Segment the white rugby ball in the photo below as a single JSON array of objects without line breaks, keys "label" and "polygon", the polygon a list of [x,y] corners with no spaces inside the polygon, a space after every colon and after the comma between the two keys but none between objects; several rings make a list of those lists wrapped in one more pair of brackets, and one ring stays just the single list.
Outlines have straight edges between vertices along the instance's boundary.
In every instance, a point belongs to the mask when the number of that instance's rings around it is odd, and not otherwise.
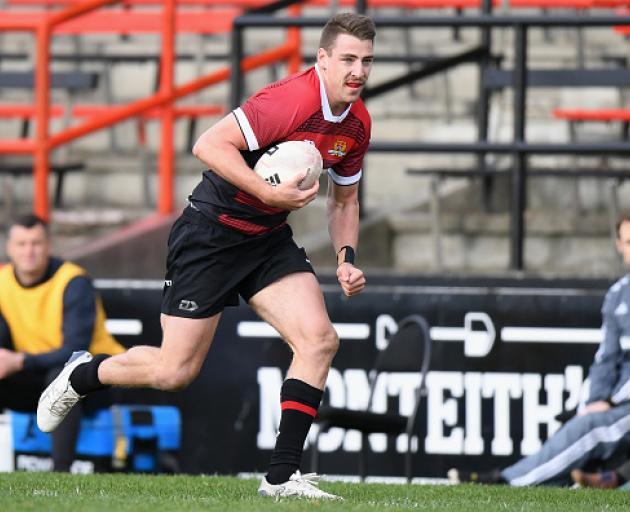
[{"label": "white rugby ball", "polygon": [[322,171],[323,164],[320,152],[313,144],[305,141],[286,141],[270,147],[255,164],[254,171],[272,186],[276,186],[289,180],[297,174],[306,172],[305,178],[299,183],[298,188],[302,190],[311,188],[319,178]]}]

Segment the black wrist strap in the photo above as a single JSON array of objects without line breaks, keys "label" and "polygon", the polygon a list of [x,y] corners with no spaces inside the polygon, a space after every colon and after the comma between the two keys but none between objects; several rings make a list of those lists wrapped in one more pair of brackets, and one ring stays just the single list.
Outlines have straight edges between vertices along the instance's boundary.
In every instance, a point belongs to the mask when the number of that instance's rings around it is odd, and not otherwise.
[{"label": "black wrist strap", "polygon": [[337,254],[337,264],[340,265],[345,262],[349,263],[354,264],[355,260],[355,253],[354,249],[350,246],[346,245],[341,248]]}]

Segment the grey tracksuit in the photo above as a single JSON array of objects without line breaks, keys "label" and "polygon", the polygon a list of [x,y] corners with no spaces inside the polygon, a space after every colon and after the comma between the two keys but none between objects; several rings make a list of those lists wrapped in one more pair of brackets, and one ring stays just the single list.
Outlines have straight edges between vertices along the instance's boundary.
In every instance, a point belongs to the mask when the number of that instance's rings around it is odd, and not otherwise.
[{"label": "grey tracksuit", "polygon": [[621,445],[630,446],[630,276],[626,275],[615,283],[607,292],[602,309],[603,326],[603,340],[597,352],[589,373],[590,387],[588,403],[600,400],[609,401],[613,406],[607,411],[574,417],[546,441],[538,452],[524,458],[500,472],[502,476],[510,485],[519,486],[534,485],[567,477],[572,469],[579,468],[591,459],[607,459]]}]

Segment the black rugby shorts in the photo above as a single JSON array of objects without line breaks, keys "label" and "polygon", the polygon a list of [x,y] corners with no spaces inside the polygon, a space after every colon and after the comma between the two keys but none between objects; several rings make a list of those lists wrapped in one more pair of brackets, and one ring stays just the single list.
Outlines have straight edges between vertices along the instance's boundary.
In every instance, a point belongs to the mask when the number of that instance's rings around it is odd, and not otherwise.
[{"label": "black rugby shorts", "polygon": [[253,236],[243,234],[210,221],[199,212],[188,206],[172,227],[168,242],[167,268],[161,308],[162,313],[185,318],[206,318],[221,312],[225,307],[238,305],[240,295],[246,302],[258,292],[280,278],[292,273],[314,271],[303,248],[298,248],[293,240],[291,228],[285,225],[266,234]]}]

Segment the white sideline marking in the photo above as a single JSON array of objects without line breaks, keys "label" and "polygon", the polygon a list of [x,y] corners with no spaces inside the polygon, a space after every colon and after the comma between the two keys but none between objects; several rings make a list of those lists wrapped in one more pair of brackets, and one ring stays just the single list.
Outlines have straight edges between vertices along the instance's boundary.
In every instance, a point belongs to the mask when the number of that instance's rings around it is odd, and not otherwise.
[{"label": "white sideline marking", "polygon": [[105,324],[106,328],[111,335],[141,335],[143,331],[142,321],[135,319],[106,319]]},{"label": "white sideline marking", "polygon": [[[281,338],[280,334],[272,326],[265,322],[257,321],[242,321],[237,324],[237,333],[240,337],[247,338],[261,338],[265,337],[274,338]],[[333,323],[333,326],[338,334],[339,338],[349,340],[365,340],[369,338],[370,334],[370,328],[369,324],[361,323]]]},{"label": "white sideline marking", "polygon": [[[374,483],[393,484],[398,485],[407,483],[406,477],[398,476],[367,476],[364,483]],[[357,475],[347,475],[327,474],[321,476],[321,480],[329,482],[361,483],[361,478]],[[418,477],[413,477],[411,483],[423,485],[455,485],[446,478]],[[242,479],[261,479],[265,473],[247,472],[239,472],[236,476]]]}]

